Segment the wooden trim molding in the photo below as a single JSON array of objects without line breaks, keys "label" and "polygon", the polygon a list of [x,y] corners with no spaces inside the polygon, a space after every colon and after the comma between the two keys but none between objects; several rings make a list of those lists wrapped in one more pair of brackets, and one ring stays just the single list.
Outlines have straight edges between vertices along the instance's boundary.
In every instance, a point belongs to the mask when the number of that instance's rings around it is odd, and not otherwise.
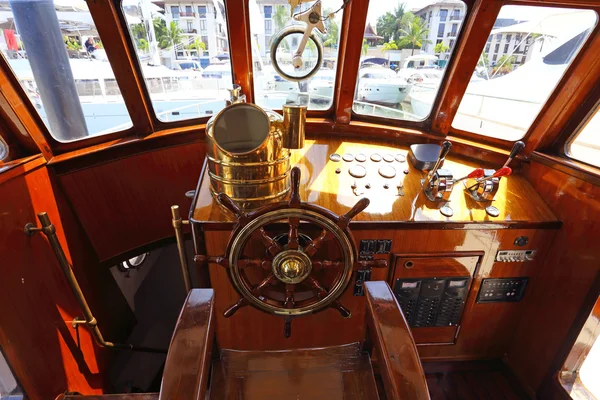
[{"label": "wooden trim molding", "polygon": [[337,124],[349,124],[352,116],[352,110],[356,84],[359,68],[362,49],[362,44],[369,5],[369,0],[350,2],[344,13],[344,23],[353,29],[346,29],[346,38],[340,42],[345,44],[345,48],[343,51],[343,58],[338,60],[339,66],[343,65],[342,73],[339,81],[338,90],[334,92],[338,95],[337,101],[334,100],[335,108],[335,120]]},{"label": "wooden trim molding", "polygon": [[437,107],[432,110],[432,114],[436,116],[433,121],[432,126],[433,131],[444,135],[448,135],[453,120],[480,56],[500,10],[504,2],[500,0],[477,0],[462,27],[462,34],[463,40],[458,41],[453,56],[456,61],[449,66],[444,78],[448,83],[440,88],[438,95],[440,99]]}]

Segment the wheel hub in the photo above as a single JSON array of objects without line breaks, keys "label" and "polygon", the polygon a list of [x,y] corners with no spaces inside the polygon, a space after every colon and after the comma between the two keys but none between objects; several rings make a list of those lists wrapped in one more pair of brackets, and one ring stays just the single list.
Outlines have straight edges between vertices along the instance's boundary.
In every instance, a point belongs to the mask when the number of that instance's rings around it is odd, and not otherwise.
[{"label": "wheel hub", "polygon": [[302,282],[311,273],[312,267],[312,263],[307,254],[300,250],[284,250],[275,256],[272,263],[272,269],[273,273],[278,280],[285,283],[296,284]]}]

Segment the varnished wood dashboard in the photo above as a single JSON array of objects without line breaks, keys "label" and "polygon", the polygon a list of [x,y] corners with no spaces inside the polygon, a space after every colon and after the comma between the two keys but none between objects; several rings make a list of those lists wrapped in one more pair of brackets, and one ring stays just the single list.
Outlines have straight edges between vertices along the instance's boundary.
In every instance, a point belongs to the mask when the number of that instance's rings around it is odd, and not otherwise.
[{"label": "varnished wood dashboard", "polygon": [[[300,192],[303,200],[329,209],[339,215],[348,211],[360,197],[368,197],[372,202],[350,225],[356,242],[363,240],[392,240],[389,252],[371,255],[376,259],[388,260],[388,268],[372,269],[371,280],[386,280],[393,289],[397,279],[467,276],[469,290],[459,322],[451,326],[415,327],[412,331],[423,359],[464,359],[501,358],[507,351],[528,299],[527,292],[533,288],[554,234],[561,224],[526,179],[517,173],[502,179],[493,204],[500,212],[499,217],[490,217],[485,210],[486,204],[474,202],[457,183],[449,202],[455,214],[449,218],[440,213],[441,203],[433,203],[426,199],[421,188],[421,180],[426,174],[414,168],[408,159],[404,162],[397,161],[395,155],[407,156],[408,148],[358,141],[346,141],[339,139],[306,140],[304,148],[292,152],[292,163],[302,170]],[[294,347],[326,346],[360,341],[365,329],[364,297],[354,295],[355,276],[340,301],[352,311],[352,318],[344,319],[333,309],[295,320],[292,337],[283,338],[281,319],[249,307],[242,308],[231,318],[223,318],[224,310],[239,299],[224,267],[209,264],[210,284],[215,290],[216,338],[219,348],[254,349],[280,349]],[[196,196],[189,212],[197,253],[215,256],[224,255],[235,218],[210,195],[208,175],[203,171],[200,176]],[[508,303],[478,303],[477,298],[484,278],[529,278],[524,300]],[[454,157],[450,154],[444,166],[458,178],[483,165],[474,161]],[[497,250],[537,250],[534,260],[522,262],[496,262]],[[332,161],[329,157],[332,153],[364,154],[368,161],[360,162]],[[349,175],[348,169],[358,163],[367,169],[366,177],[358,179]],[[392,166],[396,172],[395,178],[386,179],[377,172],[382,165]],[[394,162],[371,162],[370,155],[394,155]],[[404,174],[404,196],[398,196],[397,184]],[[362,194],[356,197],[351,186],[355,181]],[[527,237],[527,244],[514,244],[518,237]]]}]

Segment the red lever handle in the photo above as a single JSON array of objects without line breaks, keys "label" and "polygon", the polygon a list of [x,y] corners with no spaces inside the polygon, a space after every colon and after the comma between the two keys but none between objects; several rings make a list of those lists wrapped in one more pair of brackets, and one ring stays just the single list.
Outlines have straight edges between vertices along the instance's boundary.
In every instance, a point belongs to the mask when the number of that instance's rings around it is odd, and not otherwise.
[{"label": "red lever handle", "polygon": [[484,170],[481,168],[477,168],[467,175],[466,178],[480,178],[484,176]]},{"label": "red lever handle", "polygon": [[492,178],[495,178],[507,176],[511,174],[512,173],[512,169],[509,167],[505,166],[497,170],[492,176]]}]

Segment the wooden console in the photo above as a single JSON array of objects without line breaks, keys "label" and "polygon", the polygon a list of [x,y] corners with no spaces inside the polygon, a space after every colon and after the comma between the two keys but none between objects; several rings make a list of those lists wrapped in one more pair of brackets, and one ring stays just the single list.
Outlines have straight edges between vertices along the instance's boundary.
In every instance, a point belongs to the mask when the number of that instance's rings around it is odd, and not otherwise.
[{"label": "wooden console", "polygon": [[[339,215],[349,210],[360,197],[369,198],[372,202],[350,225],[358,247],[361,240],[392,240],[388,254],[371,254],[374,259],[388,260],[388,268],[371,270],[371,280],[387,280],[392,288],[399,277],[429,278],[436,277],[469,276],[469,289],[459,323],[455,326],[414,328],[413,333],[422,359],[477,359],[502,357],[517,325],[528,297],[519,302],[481,304],[476,302],[483,278],[529,277],[528,290],[533,286],[554,234],[561,224],[524,177],[517,174],[502,179],[493,205],[501,212],[495,219],[486,214],[485,205],[476,203],[465,193],[460,184],[455,187],[449,202],[455,214],[447,218],[439,212],[440,204],[429,202],[422,193],[420,181],[426,174],[416,169],[408,162],[374,162],[369,159],[371,153],[407,155],[408,148],[336,139],[306,140],[305,148],[292,152],[293,164],[302,169],[300,192],[303,200],[329,209]],[[216,339],[219,347],[252,350],[295,348],[338,345],[362,340],[365,329],[365,297],[353,295],[355,276],[340,301],[352,311],[352,318],[345,319],[332,309],[294,320],[292,336],[287,339],[282,336],[282,319],[249,307],[242,308],[231,318],[223,318],[223,311],[240,298],[229,281],[228,270],[213,263],[208,266],[211,286],[215,289]],[[204,170],[200,177],[190,216],[197,254],[213,256],[224,255],[235,217],[219,205],[209,192],[209,179]],[[521,262],[495,262],[497,250],[538,250],[533,260]],[[482,164],[452,157],[452,152],[443,167],[452,170],[456,179]],[[367,156],[367,162],[334,162],[329,159],[331,153],[361,153]],[[348,175],[348,167],[361,163],[367,170],[366,178],[356,179]],[[378,168],[385,164],[394,166],[397,176],[387,180],[378,174]],[[351,186],[355,180],[362,187],[367,181],[371,186],[359,197],[353,194]],[[404,170],[408,170],[404,182],[404,196],[397,196],[396,184]],[[408,259],[420,261],[411,269],[406,269],[402,264]],[[460,271],[449,260],[467,260]],[[519,246],[514,241],[521,236],[528,238],[526,244]]]}]

